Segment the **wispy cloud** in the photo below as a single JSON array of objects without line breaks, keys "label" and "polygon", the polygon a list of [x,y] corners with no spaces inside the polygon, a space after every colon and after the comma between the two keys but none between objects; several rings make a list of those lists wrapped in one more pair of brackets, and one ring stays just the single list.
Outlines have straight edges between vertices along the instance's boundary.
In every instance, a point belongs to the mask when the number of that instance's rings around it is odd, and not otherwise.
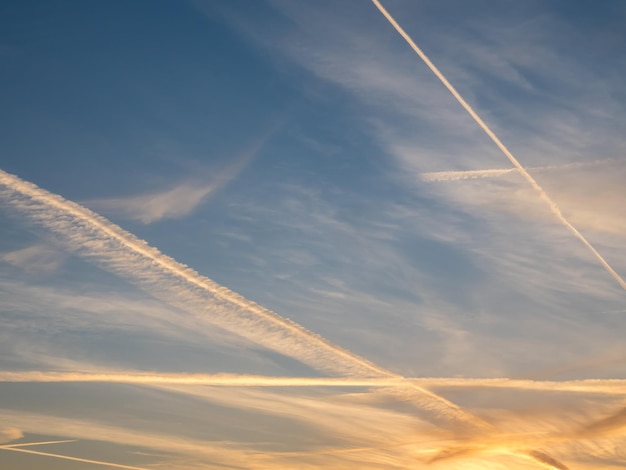
[{"label": "wispy cloud", "polygon": [[194,182],[184,182],[164,191],[128,197],[103,199],[88,201],[85,204],[98,210],[114,214],[126,218],[139,221],[145,224],[149,224],[163,219],[180,218],[189,215],[213,193],[220,186],[216,184],[202,184]]},{"label": "wispy cloud", "polygon": [[194,180],[184,181],[164,190],[136,196],[102,199],[87,201],[86,205],[94,209],[117,215],[121,217],[139,221],[145,224],[149,224],[164,219],[181,218],[192,213],[213,194],[226,186],[238,176],[254,159],[271,133],[269,133],[256,142],[233,163],[218,171],[206,174],[209,181],[198,181],[197,176]]},{"label": "wispy cloud", "polygon": [[16,428],[0,428],[0,443],[10,442],[21,438],[23,435],[22,431]]},{"label": "wispy cloud", "polygon": [[0,260],[19,268],[30,274],[46,274],[54,272],[61,266],[65,258],[65,254],[57,250],[50,246],[42,244],[38,244],[13,251],[0,254]]}]

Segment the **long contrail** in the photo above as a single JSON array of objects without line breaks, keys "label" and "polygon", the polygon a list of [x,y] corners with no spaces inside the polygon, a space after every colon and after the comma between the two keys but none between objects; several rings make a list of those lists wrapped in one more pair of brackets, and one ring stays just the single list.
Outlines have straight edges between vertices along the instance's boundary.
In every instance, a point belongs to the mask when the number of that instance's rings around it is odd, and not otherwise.
[{"label": "long contrail", "polygon": [[[495,178],[518,171],[517,168],[507,168],[505,169],[492,169],[470,170],[448,171],[426,172],[419,174],[419,178],[425,182],[443,182],[490,178]],[[577,162],[559,165],[554,165],[531,167],[527,169],[534,172],[559,171],[590,167],[620,162],[620,160],[611,158],[586,162]]]},{"label": "long contrail", "polygon": [[64,440],[48,441],[32,442],[26,443],[10,444],[0,445],[0,449],[14,448],[19,447],[26,447],[42,445],[47,445],[65,443],[75,442],[78,440],[73,439],[69,440]]},{"label": "long contrail", "polygon": [[64,237],[61,241],[71,250],[89,258],[110,270],[130,280],[157,297],[164,298],[171,303],[181,304],[184,309],[195,315],[199,312],[210,313],[203,318],[225,329],[287,356],[294,358],[317,369],[339,375],[366,376],[389,376],[394,374],[330,342],[299,325],[247,299],[203,276],[159,251],[113,223],[86,208],[0,170],[0,194],[5,200],[36,221]]},{"label": "long contrail", "polygon": [[[404,380],[403,377],[377,365],[338,346],[297,324],[233,292],[169,257],[123,229],[88,209],[10,174],[0,170],[0,196],[24,215],[61,236],[60,242],[70,250],[91,260],[108,270],[129,280],[154,296],[262,346],[330,374],[348,377],[374,377]],[[486,428],[486,423],[442,397],[405,381],[403,387],[416,403],[434,416],[475,428]]]},{"label": "long contrail", "polygon": [[381,378],[335,377],[284,377],[234,374],[192,374],[170,373],[150,373],[131,371],[109,372],[56,372],[34,371],[0,371],[0,382],[15,383],[83,383],[87,382],[122,383],[141,385],[199,385],[233,387],[365,387],[369,388],[403,386],[409,383],[422,388],[505,389],[512,389],[528,391],[551,391],[593,393],[615,395],[626,395],[626,379],[594,379],[563,381],[542,381],[501,378],[415,378],[405,377],[401,378],[385,377]]},{"label": "long contrail", "polygon": [[101,461],[56,454],[14,447],[0,447],[0,450],[3,450],[17,452],[50,457],[73,461],[117,468],[132,470],[149,470],[148,468],[142,467],[131,466]]},{"label": "long contrail", "polygon": [[487,135],[509,160],[518,171],[535,190],[548,206],[551,211],[561,223],[587,247],[606,270],[618,283],[626,291],[626,282],[609,264],[593,246],[563,215],[559,207],[548,195],[544,190],[486,124],[450,83],[442,73],[431,61],[428,57],[416,44],[412,39],[383,6],[379,0],[371,0],[378,9],[415,52],[426,64],[429,68]]}]

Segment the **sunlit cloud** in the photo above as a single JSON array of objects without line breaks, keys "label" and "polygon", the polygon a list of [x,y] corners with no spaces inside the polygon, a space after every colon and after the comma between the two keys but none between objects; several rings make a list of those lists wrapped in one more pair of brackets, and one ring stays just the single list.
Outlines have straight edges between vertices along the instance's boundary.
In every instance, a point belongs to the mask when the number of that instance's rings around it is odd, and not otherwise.
[{"label": "sunlit cloud", "polygon": [[113,213],[122,217],[139,221],[145,224],[149,224],[164,219],[184,217],[193,212],[211,194],[218,188],[218,184],[201,184],[190,182],[184,182],[164,191],[128,197],[93,200],[85,203],[87,205],[101,211]]},{"label": "sunlit cloud", "polygon": [[267,140],[275,132],[274,128],[257,141],[233,163],[218,171],[211,173],[207,172],[206,181],[191,180],[182,182],[165,190],[136,196],[101,199],[88,201],[84,204],[94,209],[149,224],[160,220],[180,218],[191,214],[215,192],[225,187],[235,179],[246,167],[252,163]]},{"label": "sunlit cloud", "polygon": [[626,380],[618,379],[596,379],[561,381],[526,380],[503,378],[401,378],[387,377],[383,378],[333,377],[279,377],[233,374],[208,374],[154,373],[134,371],[70,372],[32,371],[0,371],[0,382],[30,382],[34,383],[93,382],[124,383],[138,384],[201,385],[233,387],[398,387],[405,386],[407,382],[423,388],[470,389],[512,389],[528,391],[548,391],[594,393],[616,395],[626,394]]},{"label": "sunlit cloud", "polygon": [[21,430],[16,428],[0,428],[0,443],[4,443],[13,441],[22,438],[23,434]]},{"label": "sunlit cloud", "polygon": [[62,264],[65,258],[64,254],[50,246],[41,244],[37,244],[28,247],[13,251],[0,254],[0,260],[19,268],[30,274],[35,274],[39,273],[44,274],[55,272]]}]

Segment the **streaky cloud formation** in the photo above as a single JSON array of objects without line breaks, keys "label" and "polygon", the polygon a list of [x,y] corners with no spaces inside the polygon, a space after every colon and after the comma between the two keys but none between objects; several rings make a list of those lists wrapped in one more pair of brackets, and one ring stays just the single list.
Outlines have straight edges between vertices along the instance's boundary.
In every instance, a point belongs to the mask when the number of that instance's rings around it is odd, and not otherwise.
[{"label": "streaky cloud formation", "polygon": [[136,196],[93,200],[85,203],[96,210],[110,211],[115,214],[147,224],[170,218],[180,218],[190,214],[212,194],[222,189],[238,176],[255,158],[267,140],[276,131],[276,125],[269,132],[257,141],[233,163],[209,176],[209,182],[191,181],[185,181],[165,190]]},{"label": "streaky cloud formation", "polygon": [[0,443],[10,442],[22,438],[23,434],[21,430],[16,428],[0,428]]},{"label": "streaky cloud formation", "polygon": [[186,181],[163,191],[150,193],[136,196],[115,198],[111,198],[88,201],[85,204],[95,209],[116,214],[129,219],[137,220],[145,224],[149,224],[161,220],[171,218],[180,218],[190,214],[201,204],[205,201],[207,197],[217,189],[218,184],[202,184]]},{"label": "streaky cloud formation", "polygon": [[556,218],[587,247],[606,270],[625,291],[626,289],[626,281],[620,276],[594,247],[565,217],[558,206],[502,142],[458,92],[413,40],[396,21],[378,0],[371,0],[383,15],[415,52],[425,63],[434,74],[450,92],[458,102],[489,137],[502,152],[547,205]]}]

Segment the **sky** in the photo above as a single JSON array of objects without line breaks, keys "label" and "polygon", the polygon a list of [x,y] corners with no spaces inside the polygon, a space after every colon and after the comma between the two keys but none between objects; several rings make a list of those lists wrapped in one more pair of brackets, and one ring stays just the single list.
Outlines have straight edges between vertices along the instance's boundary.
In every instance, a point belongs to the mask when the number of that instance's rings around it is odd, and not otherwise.
[{"label": "sky", "polygon": [[0,469],[327,469],[589,470],[626,468],[626,181],[625,4],[619,1],[545,0],[341,0],[111,0],[104,2],[23,0],[0,5]]}]

